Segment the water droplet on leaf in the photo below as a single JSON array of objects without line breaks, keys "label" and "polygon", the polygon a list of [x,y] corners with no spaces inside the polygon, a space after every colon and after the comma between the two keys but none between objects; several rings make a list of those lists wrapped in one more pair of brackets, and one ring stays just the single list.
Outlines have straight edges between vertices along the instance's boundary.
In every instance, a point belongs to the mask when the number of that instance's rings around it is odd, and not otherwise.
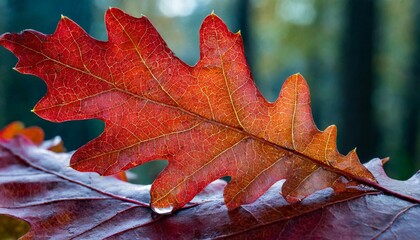
[{"label": "water droplet on leaf", "polygon": [[155,207],[152,205],[151,207],[153,211],[159,214],[170,214],[172,212],[173,208],[173,206],[169,205],[171,206],[161,208],[157,207]]}]

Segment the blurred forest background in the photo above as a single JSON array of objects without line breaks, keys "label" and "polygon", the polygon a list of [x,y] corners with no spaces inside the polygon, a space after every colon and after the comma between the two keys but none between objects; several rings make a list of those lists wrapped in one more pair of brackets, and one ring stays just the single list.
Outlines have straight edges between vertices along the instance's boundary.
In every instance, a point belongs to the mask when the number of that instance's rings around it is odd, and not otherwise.
[{"label": "blurred forest background", "polygon": [[[391,176],[401,179],[407,178],[420,168],[420,0],[367,0],[363,1],[303,0],[133,0],[120,1],[114,0],[61,0],[57,1],[43,0],[1,0],[0,5],[0,32],[18,32],[24,29],[35,29],[44,33],[53,33],[61,13],[75,21],[94,37],[101,40],[107,39],[103,18],[104,12],[111,6],[118,7],[134,16],[146,15],[159,31],[175,54],[192,66],[199,58],[198,30],[202,21],[212,10],[224,20],[233,32],[240,30],[244,39],[246,55],[256,82],[263,95],[271,101],[275,100],[285,79],[298,71],[306,78],[311,88],[313,113],[318,128],[322,129],[334,123],[338,128],[338,144],[340,152],[346,153],[355,147],[363,163],[375,157],[392,157],[386,168]],[[28,125],[41,125],[49,138],[60,134],[68,150],[74,150],[100,134],[104,127],[102,122],[95,120],[57,124],[47,122],[29,111],[47,90],[43,82],[31,76],[22,75],[12,70],[17,60],[9,51],[0,48],[0,128],[17,119]],[[157,161],[135,169],[140,174],[137,182],[150,183],[164,165],[166,161]]]}]

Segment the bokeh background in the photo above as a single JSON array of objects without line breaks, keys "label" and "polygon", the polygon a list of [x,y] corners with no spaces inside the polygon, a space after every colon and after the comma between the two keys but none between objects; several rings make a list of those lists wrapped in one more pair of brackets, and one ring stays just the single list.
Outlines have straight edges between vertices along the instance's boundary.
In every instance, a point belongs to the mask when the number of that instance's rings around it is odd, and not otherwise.
[{"label": "bokeh background", "polygon": [[[298,71],[306,78],[311,88],[313,113],[318,128],[322,129],[334,123],[338,128],[338,144],[340,152],[346,153],[356,147],[360,158],[364,162],[375,157],[392,157],[387,166],[388,173],[395,178],[404,179],[410,176],[420,168],[420,0],[366,0],[362,1],[308,0],[130,0],[123,1],[112,0],[36,0],[0,0],[0,32],[18,32],[24,29],[35,29],[44,33],[52,33],[62,14],[75,21],[94,37],[101,40],[107,39],[103,16],[108,6],[118,7],[135,16],[147,15],[175,53],[188,64],[194,65],[199,59],[199,44],[198,33],[201,22],[212,10],[224,20],[233,32],[240,30],[244,39],[246,53],[255,81],[265,97],[271,101],[275,100],[285,79]],[[12,70],[17,60],[10,52],[1,47],[0,52],[0,127],[18,119],[28,125],[41,125],[49,138],[60,134],[68,150],[74,150],[100,134],[105,126],[97,120],[71,122],[58,124],[47,122],[29,111],[47,90],[43,81],[32,76],[22,75]],[[149,184],[165,165],[165,161],[157,161],[135,169],[139,174],[137,182]]]}]

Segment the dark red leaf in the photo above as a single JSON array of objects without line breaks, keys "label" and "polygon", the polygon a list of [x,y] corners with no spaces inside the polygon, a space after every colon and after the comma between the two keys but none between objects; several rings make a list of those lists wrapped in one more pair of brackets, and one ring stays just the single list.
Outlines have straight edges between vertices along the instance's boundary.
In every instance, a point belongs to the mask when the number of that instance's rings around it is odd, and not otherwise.
[{"label": "dark red leaf", "polygon": [[[94,173],[80,173],[68,167],[69,154],[51,152],[34,145],[24,138],[16,138],[10,141],[0,141],[0,213],[20,217],[31,224],[31,229],[26,237],[44,239],[144,239],[203,239],[216,238],[251,239],[417,239],[420,234],[418,223],[420,216],[420,205],[376,192],[348,192],[336,195],[330,188],[320,191],[298,203],[291,205],[278,195],[284,182],[278,182],[254,203],[228,211],[223,201],[223,189],[227,183],[220,180],[212,183],[189,204],[172,215],[157,215],[149,207],[149,186],[140,186],[131,184],[109,177],[101,177]],[[415,184],[420,181],[420,174],[415,175],[408,181],[393,182],[384,175],[380,160],[374,160],[367,165],[374,175],[386,184],[410,190],[413,196],[419,196],[420,190]]]}]

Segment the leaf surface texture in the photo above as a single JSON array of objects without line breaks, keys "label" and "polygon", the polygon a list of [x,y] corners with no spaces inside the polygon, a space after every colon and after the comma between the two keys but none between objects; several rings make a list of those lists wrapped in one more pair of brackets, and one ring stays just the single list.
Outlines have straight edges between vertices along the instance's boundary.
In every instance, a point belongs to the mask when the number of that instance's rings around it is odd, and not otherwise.
[{"label": "leaf surface texture", "polygon": [[62,17],[54,34],[47,35],[30,30],[17,34],[5,34],[0,39],[0,44],[12,51],[19,59],[16,69],[21,73],[37,75],[47,83],[48,92],[34,108],[34,112],[43,118],[56,122],[89,119],[101,119],[107,124],[102,135],[78,149],[71,159],[70,166],[80,171],[94,171],[104,175],[115,174],[152,160],[167,158],[169,165],[154,182],[151,191],[151,205],[158,213],[179,209],[191,200],[211,182],[224,176],[231,176],[232,180],[224,190],[225,203],[230,209],[253,202],[279,180],[287,179],[282,188],[283,197],[289,202],[297,202],[319,190],[332,187],[337,191],[345,191],[348,181],[356,180],[369,183],[376,183],[374,177],[359,161],[354,150],[344,156],[338,152],[336,146],[336,126],[331,126],[321,132],[317,129],[312,118],[308,85],[300,74],[293,75],[286,80],[277,100],[272,103],[267,101],[256,88],[245,59],[240,33],[231,33],[221,19],[212,14],[205,18],[200,30],[200,59],[195,66],[189,66],[176,57],[146,17],[134,18],[115,8],[107,10],[105,18],[108,35],[108,42],[96,41],[70,19]]}]

